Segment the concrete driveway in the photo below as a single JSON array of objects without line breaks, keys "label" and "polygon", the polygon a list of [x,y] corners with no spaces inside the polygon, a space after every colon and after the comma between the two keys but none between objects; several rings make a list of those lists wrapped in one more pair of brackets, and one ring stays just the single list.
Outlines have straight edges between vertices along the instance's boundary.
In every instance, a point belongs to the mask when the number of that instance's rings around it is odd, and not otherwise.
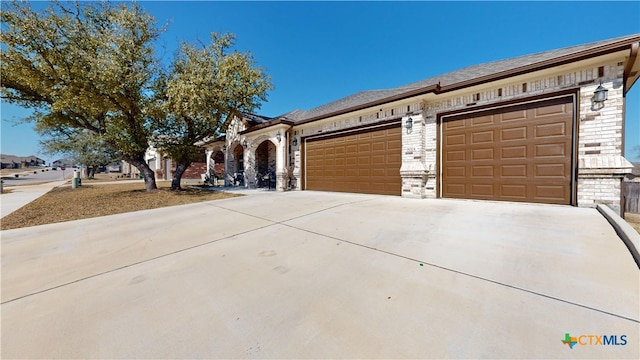
[{"label": "concrete driveway", "polygon": [[[606,220],[594,209],[540,205],[452,200],[412,200],[384,196],[312,192],[262,193],[264,194],[2,232],[2,358],[637,358],[640,354],[640,273],[629,252]],[[572,348],[562,343],[567,332],[579,342]],[[620,345],[595,345],[604,336]]]}]

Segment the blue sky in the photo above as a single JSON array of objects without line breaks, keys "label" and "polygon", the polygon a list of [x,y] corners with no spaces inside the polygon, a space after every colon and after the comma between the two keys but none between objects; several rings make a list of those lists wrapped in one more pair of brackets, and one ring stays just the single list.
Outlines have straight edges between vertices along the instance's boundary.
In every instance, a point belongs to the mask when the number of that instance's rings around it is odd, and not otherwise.
[{"label": "blue sky", "polygon": [[[158,50],[169,62],[179,42],[208,41],[210,32],[230,32],[236,35],[236,48],[241,51],[250,51],[259,65],[265,67],[276,88],[269,93],[268,101],[256,113],[268,116],[277,116],[297,108],[310,109],[359,91],[395,87],[472,65],[632,34],[640,33],[640,2],[341,2],[212,2],[140,1],[141,5],[161,24],[170,23],[158,44]],[[40,153],[37,136],[30,125],[12,126],[11,121],[25,116],[29,111],[1,103],[1,153],[23,155],[38,154],[49,162],[54,158]],[[625,136],[627,158],[634,158],[630,149],[640,144],[640,82],[627,94],[627,116]],[[42,8],[42,2],[34,5]]]}]

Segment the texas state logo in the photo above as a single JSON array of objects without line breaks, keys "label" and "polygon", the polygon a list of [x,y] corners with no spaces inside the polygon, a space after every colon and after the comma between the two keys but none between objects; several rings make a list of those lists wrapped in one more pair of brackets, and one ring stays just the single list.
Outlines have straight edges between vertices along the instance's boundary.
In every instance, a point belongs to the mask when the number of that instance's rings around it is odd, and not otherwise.
[{"label": "texas state logo", "polygon": [[573,349],[575,345],[586,346],[623,346],[627,344],[626,335],[595,335],[591,334],[575,336],[571,336],[570,333],[565,333],[565,337],[561,342],[566,345],[571,349]]},{"label": "texas state logo", "polygon": [[577,344],[577,340],[576,337],[571,337],[569,333],[565,333],[565,337],[563,341],[562,339],[562,343],[568,346],[572,349]]}]

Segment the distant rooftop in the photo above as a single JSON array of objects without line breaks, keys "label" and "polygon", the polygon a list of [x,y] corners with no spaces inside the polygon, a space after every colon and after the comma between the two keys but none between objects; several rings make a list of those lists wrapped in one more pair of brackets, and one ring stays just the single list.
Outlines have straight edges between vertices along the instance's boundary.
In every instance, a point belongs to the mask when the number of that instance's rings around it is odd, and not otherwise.
[{"label": "distant rooftop", "polygon": [[34,155],[26,156],[19,156],[4,154],[0,154],[0,162],[5,163],[19,163],[24,161],[31,162],[44,162],[44,160]]}]

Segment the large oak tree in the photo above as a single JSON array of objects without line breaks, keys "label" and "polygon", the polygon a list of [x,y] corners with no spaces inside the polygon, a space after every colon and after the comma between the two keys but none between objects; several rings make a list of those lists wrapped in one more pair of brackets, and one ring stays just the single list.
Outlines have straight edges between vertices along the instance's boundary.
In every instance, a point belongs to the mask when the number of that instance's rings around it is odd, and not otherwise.
[{"label": "large oak tree", "polygon": [[155,20],[136,4],[115,6],[105,2],[68,4],[56,2],[41,12],[34,11],[26,2],[3,3],[0,38],[2,43],[0,75],[3,100],[35,110],[29,120],[35,122],[38,129],[48,129],[73,133],[82,128],[97,135],[124,159],[139,169],[144,177],[147,190],[156,189],[155,176],[145,161],[144,157],[152,132],[148,114],[152,105],[152,85],[157,76],[158,68],[153,49],[153,43],[163,31],[155,26]]},{"label": "large oak tree", "polygon": [[157,136],[154,140],[155,145],[163,149],[177,164],[172,180],[172,189],[180,189],[180,181],[183,174],[193,161],[201,157],[202,149],[197,145],[208,139],[218,137],[224,131],[222,127],[227,117],[244,112],[251,112],[259,107],[261,101],[265,101],[267,92],[272,86],[269,78],[260,67],[256,66],[251,54],[231,51],[234,40],[233,35],[212,33],[211,43],[195,46],[187,43],[183,43],[167,73],[160,77],[156,89],[159,112],[156,116],[155,129]]},{"label": "large oak tree", "polygon": [[223,119],[242,112],[252,112],[266,97],[266,92],[273,87],[261,68],[256,66],[251,54],[230,51],[234,38],[229,34],[213,34],[211,44],[198,46],[183,43],[168,70],[164,71],[154,54],[154,43],[164,30],[155,26],[155,20],[137,4],[83,3],[70,4],[54,2],[42,12],[34,11],[26,1],[2,5],[0,38],[2,43],[0,77],[3,100],[35,110],[30,119],[41,133],[50,133],[55,142],[57,134],[94,134],[88,139],[97,139],[141,171],[148,191],[156,188],[155,174],[145,161],[145,153],[150,143],[161,148],[173,158],[177,165],[171,188],[179,189],[181,177],[185,170],[203,151],[197,145],[204,140],[220,135]]}]

